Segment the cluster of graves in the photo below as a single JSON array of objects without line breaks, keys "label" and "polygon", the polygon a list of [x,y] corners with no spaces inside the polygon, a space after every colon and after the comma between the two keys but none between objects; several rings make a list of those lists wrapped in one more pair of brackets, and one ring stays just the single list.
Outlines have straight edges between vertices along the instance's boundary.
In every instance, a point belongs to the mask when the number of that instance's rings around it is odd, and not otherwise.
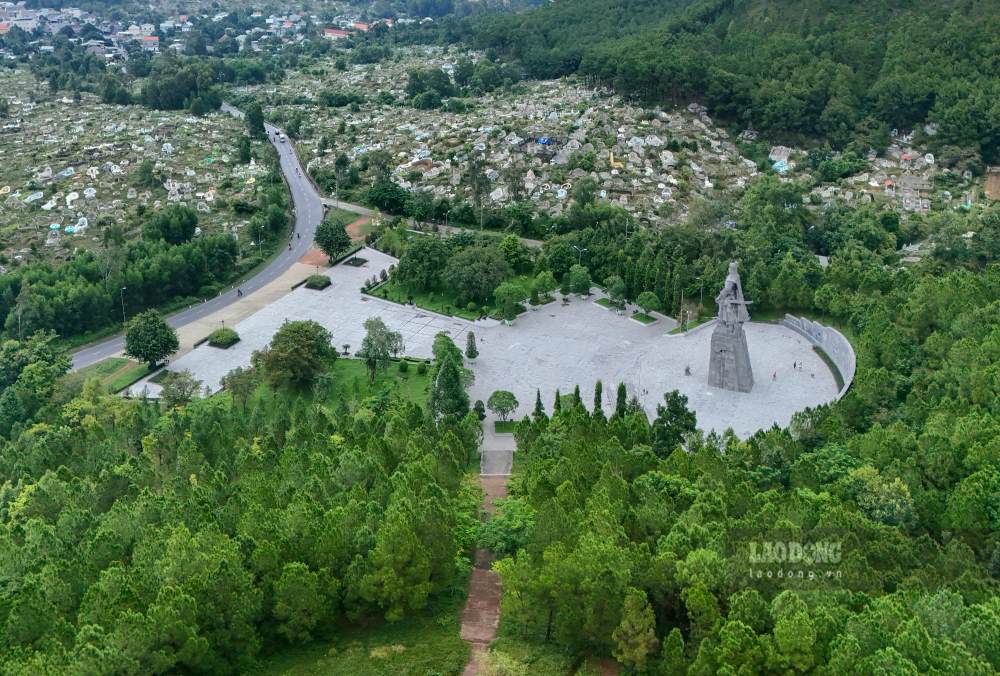
[{"label": "cluster of graves", "polygon": [[[0,181],[0,250],[11,264],[41,259],[55,261],[66,259],[79,249],[100,246],[103,230],[115,223],[134,230],[141,222],[141,213],[181,202],[199,211],[199,230],[226,230],[240,226],[227,204],[252,193],[254,181],[264,170],[262,166],[237,164],[236,143],[244,128],[241,122],[221,113],[197,118],[182,112],[151,111],[137,106],[110,106],[85,93],[79,102],[49,92],[23,70],[0,73],[0,91],[9,103],[10,114],[0,129],[0,153],[5,159]],[[144,180],[140,166],[152,164],[152,180]]]},{"label": "cluster of graves", "polygon": [[[430,191],[440,197],[469,196],[469,187],[463,180],[471,161],[481,163],[489,183],[489,199],[495,206],[528,199],[541,211],[556,215],[569,205],[572,184],[588,176],[597,181],[599,198],[620,205],[640,220],[658,223],[683,218],[693,198],[741,188],[759,171],[755,163],[742,156],[727,132],[714,124],[703,108],[695,104],[676,111],[651,111],[569,79],[523,82],[512,88],[465,98],[469,111],[420,110],[406,105],[406,87],[409,69],[440,68],[450,74],[460,58],[482,56],[421,46],[404,51],[399,59],[375,64],[350,65],[345,72],[334,69],[334,58],[288,76],[287,81],[248,89],[285,118],[299,114],[304,120],[299,147],[312,166],[330,167],[341,153],[354,160],[374,151],[387,151],[393,158],[395,180],[405,188]],[[330,91],[366,97],[361,105],[332,108],[319,105],[321,94]],[[396,103],[388,103],[387,92]]]}]

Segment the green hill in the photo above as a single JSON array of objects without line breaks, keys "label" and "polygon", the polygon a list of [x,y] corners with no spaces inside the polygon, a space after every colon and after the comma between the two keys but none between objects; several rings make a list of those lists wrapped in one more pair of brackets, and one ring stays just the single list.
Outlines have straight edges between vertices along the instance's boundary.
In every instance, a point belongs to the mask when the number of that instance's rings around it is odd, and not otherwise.
[{"label": "green hill", "polygon": [[1000,51],[1000,17],[995,2],[911,0],[861,3],[844,0],[632,0],[610,4],[601,0],[581,0],[570,3],[558,1],[526,13],[489,17],[470,29],[472,43],[505,59],[520,61],[532,77],[550,77],[577,72],[595,83],[648,102],[702,101],[715,115],[771,133],[825,137],[835,146],[879,147],[886,144],[890,128],[909,129],[931,122],[938,128],[931,144],[956,158],[977,154],[994,161],[1000,148],[1000,87],[996,74],[996,56]]}]

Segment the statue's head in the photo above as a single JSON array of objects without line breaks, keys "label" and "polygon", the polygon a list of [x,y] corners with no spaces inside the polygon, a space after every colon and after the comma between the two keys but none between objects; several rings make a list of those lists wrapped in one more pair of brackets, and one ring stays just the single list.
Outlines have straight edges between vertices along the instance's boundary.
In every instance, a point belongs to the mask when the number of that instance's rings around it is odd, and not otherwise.
[{"label": "statue's head", "polygon": [[729,265],[729,275],[734,276],[738,274],[738,265],[737,261],[731,261]]}]

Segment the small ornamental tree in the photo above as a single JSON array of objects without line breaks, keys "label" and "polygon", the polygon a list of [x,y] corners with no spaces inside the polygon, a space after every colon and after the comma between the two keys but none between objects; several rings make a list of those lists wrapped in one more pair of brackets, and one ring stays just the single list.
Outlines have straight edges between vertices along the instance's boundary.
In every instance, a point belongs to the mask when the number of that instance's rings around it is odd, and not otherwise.
[{"label": "small ornamental tree", "polygon": [[494,297],[497,303],[503,310],[504,319],[511,322],[517,315],[517,306],[519,302],[523,300],[526,294],[524,288],[513,282],[508,282],[504,281],[494,290]]},{"label": "small ornamental tree", "polygon": [[628,411],[627,391],[624,383],[619,383],[616,394],[616,402],[614,415],[620,417],[624,416]]},{"label": "small ornamental tree", "polygon": [[568,296],[572,292],[571,285],[571,276],[569,272],[566,272],[562,277],[559,289],[561,294],[564,296]]},{"label": "small ornamental tree", "polygon": [[198,394],[202,382],[196,379],[188,369],[182,372],[173,374],[164,382],[161,392],[161,401],[167,409],[188,404]]},{"label": "small ornamental tree", "polygon": [[402,352],[404,348],[402,336],[399,332],[391,331],[380,317],[372,317],[364,322],[366,333],[361,349],[357,351],[357,356],[363,360],[368,371],[370,382],[374,383],[378,371],[387,368],[392,357]]},{"label": "small ornamental tree", "polygon": [[545,270],[537,275],[533,282],[533,289],[542,296],[548,298],[551,294],[558,286],[556,279],[551,271]]},{"label": "small ornamental tree", "polygon": [[589,272],[587,268],[579,264],[575,264],[570,268],[569,275],[569,284],[572,292],[581,295],[586,295],[590,293],[591,284],[591,280]]},{"label": "small ornamental tree", "polygon": [[506,421],[509,415],[516,410],[519,404],[514,394],[508,391],[498,390],[491,394],[487,402],[488,408],[496,414],[500,416],[501,420]]},{"label": "small ornamental tree", "polygon": [[536,399],[535,406],[533,412],[533,416],[536,420],[545,417],[545,411],[543,403],[540,394],[540,390],[536,388]]},{"label": "small ornamental tree", "polygon": [[467,342],[465,354],[466,358],[472,360],[476,358],[479,354],[474,333],[470,331],[467,334]]},{"label": "small ornamental tree", "polygon": [[612,275],[605,279],[605,288],[613,304],[617,307],[621,307],[623,302],[626,289],[624,280],[619,275]]},{"label": "small ornamental tree", "polygon": [[125,354],[145,362],[152,368],[159,362],[179,349],[179,341],[175,330],[154,310],[148,310],[132,318],[127,325],[125,333]]},{"label": "small ornamental tree", "polygon": [[658,297],[653,291],[645,291],[640,293],[636,301],[636,302],[643,311],[648,314],[661,309],[661,305]]},{"label": "small ornamental tree", "polygon": [[317,228],[315,236],[315,240],[320,249],[326,254],[331,262],[348,250],[351,244],[351,240],[346,231],[346,225],[329,218],[322,221]]},{"label": "small ornamental tree", "polygon": [[466,414],[469,409],[469,398],[462,381],[462,371],[458,364],[461,356],[456,357],[453,353],[448,352],[438,364],[431,390],[431,407],[437,417],[455,416],[460,417]]}]

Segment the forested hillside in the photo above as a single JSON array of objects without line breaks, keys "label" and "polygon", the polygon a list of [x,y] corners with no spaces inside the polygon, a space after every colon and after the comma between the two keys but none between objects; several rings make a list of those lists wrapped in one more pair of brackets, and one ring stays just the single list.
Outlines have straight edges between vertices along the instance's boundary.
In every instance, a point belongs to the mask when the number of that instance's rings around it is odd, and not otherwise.
[{"label": "forested hillside", "polygon": [[100,392],[91,382],[81,392],[51,379],[69,365],[51,358],[42,342],[20,350],[14,340],[4,345],[0,387],[42,400],[36,422],[0,444],[0,674],[79,674],[240,673],[251,667],[260,653],[335,633],[340,623],[403,618],[425,607],[432,596],[465,584],[475,533],[479,488],[462,479],[478,445],[480,431],[476,416],[433,422],[423,408],[386,391],[360,402],[333,397],[331,387],[275,389],[263,382],[264,367],[227,379],[227,394],[164,410],[155,402],[125,399]]},{"label": "forested hillside", "polygon": [[507,59],[520,60],[531,77],[545,78],[577,72],[594,82],[650,102],[702,101],[718,116],[770,132],[789,133],[825,138],[840,147],[855,141],[861,149],[885,144],[889,128],[909,128],[929,121],[939,126],[933,143],[981,153],[990,161],[1000,152],[1000,88],[996,76],[995,54],[1000,52],[1000,17],[993,2],[920,1],[859,3],[846,0],[769,1],[703,0],[692,4],[670,0],[612,3],[595,0],[553,3],[532,12],[494,17],[466,26],[464,38]]},{"label": "forested hillside", "polygon": [[[496,565],[503,581],[503,637],[493,658],[516,661],[524,643],[577,653],[593,650],[612,655],[643,674],[792,673],[844,674],[995,673],[1000,669],[1000,540],[1000,426],[998,390],[1000,269],[996,265],[978,274],[961,269],[937,276],[898,276],[887,293],[840,288],[851,311],[863,370],[845,400],[798,415],[789,428],[761,433],[745,442],[730,436],[688,436],[685,449],[676,445],[688,428],[671,396],[652,423],[621,397],[612,418],[570,396],[549,419],[543,412],[518,425],[519,463],[509,499],[486,529],[485,543],[506,557]],[[764,548],[775,543],[833,544],[836,554],[828,559],[768,559]]]}]

